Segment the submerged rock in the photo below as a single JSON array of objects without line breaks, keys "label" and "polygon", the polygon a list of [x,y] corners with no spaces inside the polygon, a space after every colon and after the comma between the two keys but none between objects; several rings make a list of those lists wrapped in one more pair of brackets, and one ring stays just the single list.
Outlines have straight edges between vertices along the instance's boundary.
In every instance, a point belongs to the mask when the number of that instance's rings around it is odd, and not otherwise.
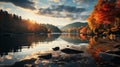
[{"label": "submerged rock", "polygon": [[50,53],[49,54],[45,54],[38,57],[40,58],[45,59],[51,59],[52,58],[52,54]]},{"label": "submerged rock", "polygon": [[64,48],[66,49],[62,49],[61,51],[67,54],[76,54],[83,53],[83,51],[76,50],[68,48]]},{"label": "submerged rock", "polygon": [[120,64],[120,55],[113,54],[102,52],[100,52],[99,54],[99,58],[100,57],[104,60],[117,64]]},{"label": "submerged rock", "polygon": [[120,55],[120,50],[116,50],[112,51],[108,51],[105,53],[115,54]]},{"label": "submerged rock", "polygon": [[54,51],[56,51],[60,49],[59,47],[52,48]]},{"label": "submerged rock", "polygon": [[114,48],[119,48],[120,50],[120,44],[116,45],[115,44]]},{"label": "submerged rock", "polygon": [[32,58],[30,59],[28,59],[16,62],[15,63],[11,65],[7,65],[1,66],[0,67],[29,67],[27,66],[32,67],[34,63],[36,60],[37,59]]}]

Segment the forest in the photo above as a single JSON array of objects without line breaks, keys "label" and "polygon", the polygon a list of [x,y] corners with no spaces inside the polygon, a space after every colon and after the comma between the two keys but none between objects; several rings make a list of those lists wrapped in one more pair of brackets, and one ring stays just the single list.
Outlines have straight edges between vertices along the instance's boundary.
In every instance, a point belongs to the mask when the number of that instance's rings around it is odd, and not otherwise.
[{"label": "forest", "polygon": [[[56,32],[60,32],[60,30],[55,26],[50,24],[40,24],[35,21],[29,19],[25,20],[27,19],[22,19],[22,17],[14,14],[11,14],[6,11],[3,11],[1,8],[0,13],[0,30],[1,34],[4,33],[53,33],[54,31],[55,30],[50,28],[53,27],[57,29]],[[49,25],[49,28],[48,26]]]}]

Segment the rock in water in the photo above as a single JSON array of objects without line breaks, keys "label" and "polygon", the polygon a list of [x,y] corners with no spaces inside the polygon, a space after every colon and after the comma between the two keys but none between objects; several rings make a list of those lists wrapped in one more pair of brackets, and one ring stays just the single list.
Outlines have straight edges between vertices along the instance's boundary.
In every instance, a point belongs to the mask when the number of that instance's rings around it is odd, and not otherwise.
[{"label": "rock in water", "polygon": [[76,54],[83,53],[83,51],[76,50],[67,48],[63,49],[61,51],[67,54]]},{"label": "rock in water", "polygon": [[99,54],[99,58],[100,57],[104,60],[117,64],[120,64],[120,56],[115,54],[106,53],[104,52],[100,52]]},{"label": "rock in water", "polygon": [[115,44],[114,48],[120,48],[120,44],[116,45]]},{"label": "rock in water", "polygon": [[115,50],[113,51],[107,51],[106,53],[114,54],[119,55],[120,55],[120,50]]},{"label": "rock in water", "polygon": [[52,58],[52,54],[50,53],[49,54],[45,54],[38,57],[40,58],[45,59],[51,59]]},{"label": "rock in water", "polygon": [[60,49],[59,47],[52,48],[54,51],[56,51]]}]

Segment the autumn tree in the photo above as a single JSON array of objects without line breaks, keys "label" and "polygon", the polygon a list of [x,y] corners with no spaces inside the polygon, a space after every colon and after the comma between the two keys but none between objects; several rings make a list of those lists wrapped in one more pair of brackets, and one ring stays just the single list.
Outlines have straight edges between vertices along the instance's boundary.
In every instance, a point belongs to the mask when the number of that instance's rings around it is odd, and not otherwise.
[{"label": "autumn tree", "polygon": [[[118,26],[116,25],[116,20],[120,19],[120,0],[98,0],[98,2],[95,6],[93,11],[90,16],[89,16],[87,20],[88,20],[88,24],[91,30],[95,30],[100,28],[104,28],[102,30],[104,29],[106,32],[106,29],[115,28],[117,28],[114,26]],[[117,21],[117,23],[119,26],[120,21]]]}]

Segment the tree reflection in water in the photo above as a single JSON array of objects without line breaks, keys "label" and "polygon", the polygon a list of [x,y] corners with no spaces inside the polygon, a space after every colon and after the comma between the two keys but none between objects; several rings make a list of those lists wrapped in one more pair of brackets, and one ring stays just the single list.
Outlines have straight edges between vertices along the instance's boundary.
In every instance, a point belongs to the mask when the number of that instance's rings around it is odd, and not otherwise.
[{"label": "tree reflection in water", "polygon": [[[104,66],[108,66],[106,65],[111,66],[109,65],[113,66],[117,66],[118,65],[114,63],[114,64],[111,62],[103,61],[106,60],[102,58],[105,56],[100,57],[100,53],[103,52],[103,55],[108,51],[116,50],[117,49],[113,47],[117,45],[120,43],[120,39],[119,41],[120,38],[119,37],[115,37],[115,41],[113,38],[112,40],[110,36],[103,37],[105,36],[92,36],[94,37],[90,37],[89,42],[89,44],[86,50],[87,50],[88,53],[92,55],[91,56],[95,58],[96,62],[97,65],[98,63],[98,67]],[[113,57],[109,57],[109,59],[111,58]],[[118,48],[117,50],[119,50]]]},{"label": "tree reflection in water", "polygon": [[[5,38],[1,37],[1,43],[4,44],[5,44],[9,47],[5,47],[3,44],[1,47],[1,55],[6,54],[5,58],[6,57],[8,59],[12,59],[12,57],[6,53],[10,52],[14,51],[15,52],[23,48],[20,46],[30,46],[27,48],[31,47],[31,43],[36,42],[49,42],[54,45],[57,44],[59,44],[56,46],[51,48],[50,50],[48,49],[45,51],[40,51],[36,49],[38,51],[31,53],[18,61],[14,61],[14,64],[9,65],[5,65],[5,66],[12,67],[25,67],[23,66],[30,67],[30,66],[37,67],[35,66],[42,67],[50,67],[48,66],[55,67],[75,67],[73,66],[80,67],[106,67],[111,66],[116,67],[120,65],[116,63],[115,64],[116,58],[111,60],[114,60],[114,62],[109,61],[105,59],[104,60],[104,56],[109,56],[110,58],[107,59],[109,59],[112,57],[110,56],[113,56],[106,53],[111,53],[112,50],[114,50],[118,49],[119,45],[118,45],[120,42],[119,37],[115,37],[114,39],[111,38],[111,34],[110,36],[103,37],[105,36],[85,36],[85,35],[81,37],[81,35],[77,34],[62,34],[58,39],[59,35],[47,34],[49,35],[29,35],[25,36],[23,35],[8,37]],[[61,51],[65,49],[71,49],[68,51],[73,53],[66,53]],[[62,49],[60,46],[60,44],[61,42],[64,47]],[[60,49],[54,50],[52,49],[57,47],[58,48]],[[2,63],[2,57],[0,61],[1,65]],[[75,52],[78,51],[82,51],[78,53]],[[84,39],[88,39],[87,41]],[[50,45],[49,43],[46,45]],[[84,45],[82,44],[80,43],[84,43]],[[43,46],[45,47],[47,48],[47,46]],[[89,43],[88,44],[88,45],[85,44]],[[119,59],[118,56],[117,59]],[[42,46],[41,47],[38,48],[41,48]],[[64,40],[66,41],[63,41]],[[58,43],[55,43],[56,42]],[[65,43],[66,42],[68,43]],[[5,49],[2,49],[3,48]]]},{"label": "tree reflection in water", "polygon": [[42,42],[49,42],[53,41],[59,37],[61,35],[59,34],[53,36],[53,34],[12,34],[14,35],[4,36],[0,36],[0,54],[1,56],[9,54],[7,53],[10,52],[20,52],[23,47],[28,48],[30,48],[32,43],[35,42],[33,43]]},{"label": "tree reflection in water", "polygon": [[70,34],[62,34],[61,37],[62,39],[70,43],[77,44],[84,43],[88,43],[87,38],[87,37],[81,34],[72,34],[68,33]]}]

